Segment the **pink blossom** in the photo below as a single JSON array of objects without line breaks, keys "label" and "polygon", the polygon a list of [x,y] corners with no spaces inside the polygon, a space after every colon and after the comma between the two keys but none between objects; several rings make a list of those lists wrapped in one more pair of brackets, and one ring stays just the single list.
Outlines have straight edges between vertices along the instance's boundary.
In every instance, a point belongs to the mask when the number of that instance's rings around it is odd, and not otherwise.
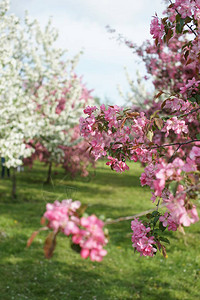
[{"label": "pink blossom", "polygon": [[84,109],[84,113],[90,115],[98,108],[95,106],[90,106],[92,107],[88,106]]},{"label": "pink blossom", "polygon": [[153,236],[151,236],[149,237],[148,235],[151,229],[148,227],[146,228],[142,223],[142,222],[137,219],[135,219],[135,220],[131,222],[131,229],[133,230],[132,241],[133,242],[132,246],[139,252],[141,256],[153,256],[157,249],[152,246],[156,243]]},{"label": "pink blossom", "polygon": [[157,16],[154,16],[152,20],[151,21],[150,30],[151,36],[152,34],[154,39],[159,39],[157,40],[161,41],[161,39],[164,33],[164,25],[160,21]]},{"label": "pink blossom", "polygon": [[162,225],[165,227],[167,227],[168,223],[168,212],[165,212],[164,216],[161,216],[159,219],[160,222],[162,222]]},{"label": "pink blossom", "polygon": [[187,134],[188,132],[188,126],[186,125],[184,120],[178,120],[177,117],[173,117],[170,119],[168,119],[165,125],[162,129],[161,131],[164,132],[166,132],[165,136],[167,137],[169,134],[169,130],[173,130],[176,134],[181,134],[182,132]]},{"label": "pink blossom", "polygon": [[84,258],[91,257],[89,258],[93,261],[101,261],[103,257],[107,254],[107,252],[103,247],[107,242],[107,240],[104,235],[102,228],[103,228],[104,223],[94,215],[88,217],[87,218],[83,217],[80,220],[80,226],[84,228],[80,230],[77,234],[75,233],[72,237],[72,241],[76,244],[80,244],[78,245],[82,248],[81,251],[81,256]]},{"label": "pink blossom", "polygon": [[200,157],[200,147],[194,146],[193,145],[191,152],[190,150],[189,156],[191,160],[194,160],[198,157]]},{"label": "pink blossom", "polygon": [[121,172],[120,173],[126,170],[129,170],[129,168],[126,164],[125,162],[121,161],[120,161],[116,158],[114,158],[110,156],[108,156],[108,158],[110,161],[105,164],[111,166],[111,168],[117,172]]}]

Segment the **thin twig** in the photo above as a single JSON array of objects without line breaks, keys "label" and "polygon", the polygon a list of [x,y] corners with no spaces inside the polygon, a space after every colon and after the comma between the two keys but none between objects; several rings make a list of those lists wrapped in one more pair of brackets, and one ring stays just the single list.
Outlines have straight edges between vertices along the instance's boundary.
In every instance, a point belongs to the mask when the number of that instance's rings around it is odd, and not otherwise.
[{"label": "thin twig", "polygon": [[172,160],[181,146],[182,145],[178,145],[177,149],[175,150],[173,154],[170,158],[168,162],[171,163],[172,161]]}]

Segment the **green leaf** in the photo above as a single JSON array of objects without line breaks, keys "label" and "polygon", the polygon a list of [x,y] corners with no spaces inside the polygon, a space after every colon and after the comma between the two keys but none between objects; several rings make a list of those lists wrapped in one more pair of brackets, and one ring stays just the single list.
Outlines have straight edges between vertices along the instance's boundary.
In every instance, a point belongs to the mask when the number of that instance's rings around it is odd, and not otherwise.
[{"label": "green leaf", "polygon": [[181,23],[177,23],[176,26],[176,32],[177,34],[181,33],[182,29],[181,25],[179,24]]},{"label": "green leaf", "polygon": [[177,14],[176,17],[176,23],[179,23],[181,17],[180,14]]},{"label": "green leaf", "polygon": [[159,222],[159,228],[163,233],[166,229],[167,228],[163,226],[162,222]]},{"label": "green leaf", "polygon": [[155,217],[153,221],[153,224],[156,225],[156,224],[159,219],[159,215]]},{"label": "green leaf", "polygon": [[156,228],[155,230],[154,228],[154,233],[157,235],[162,235],[162,231],[160,229]]},{"label": "green leaf", "polygon": [[193,103],[196,102],[196,98],[194,97],[190,97],[188,100]]},{"label": "green leaf", "polygon": [[157,211],[153,211],[152,214],[153,217],[158,215],[161,214]]},{"label": "green leaf", "polygon": [[183,28],[183,27],[185,24],[185,19],[180,18],[180,21],[179,22],[182,28]]},{"label": "green leaf", "polygon": [[195,97],[197,101],[195,102],[200,103],[200,95],[198,94],[196,94]]},{"label": "green leaf", "polygon": [[81,252],[81,247],[77,244],[71,243],[71,249],[76,252],[79,253]]},{"label": "green leaf", "polygon": [[200,139],[200,134],[199,132],[196,136],[197,139]]},{"label": "green leaf", "polygon": [[152,214],[148,213],[147,215],[146,213],[146,216],[149,220],[152,216]]},{"label": "green leaf", "polygon": [[170,244],[170,242],[167,238],[163,237],[159,237],[160,241],[165,242],[169,244]]},{"label": "green leaf", "polygon": [[190,23],[192,19],[188,16],[184,19],[185,24]]}]

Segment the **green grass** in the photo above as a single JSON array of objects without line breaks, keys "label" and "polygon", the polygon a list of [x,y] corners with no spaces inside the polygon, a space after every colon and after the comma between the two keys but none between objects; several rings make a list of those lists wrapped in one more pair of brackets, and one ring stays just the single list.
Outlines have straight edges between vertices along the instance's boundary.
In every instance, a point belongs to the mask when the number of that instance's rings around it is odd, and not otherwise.
[{"label": "green grass", "polygon": [[59,235],[57,241],[57,245],[54,255],[51,260],[44,259],[43,252],[43,245],[46,233],[44,232],[37,236],[30,248],[26,249],[26,241],[33,231],[40,227],[40,219],[45,209],[45,204],[50,201],[66,199],[71,197],[76,200],[89,204],[88,212],[103,215],[107,218],[116,218],[122,216],[131,215],[154,207],[150,200],[151,195],[148,188],[142,188],[139,184],[139,176],[142,169],[136,164],[131,164],[131,170],[122,174],[117,174],[105,166],[104,162],[100,162],[95,172],[91,171],[90,178],[86,179],[79,177],[72,181],[69,176],[64,177],[64,170],[57,168],[58,175],[53,175],[53,185],[47,187],[41,183],[45,181],[47,169],[37,162],[32,170],[27,169],[18,175],[17,182],[17,188],[18,198],[13,202],[10,197],[11,184],[9,179],[0,180],[0,299],[5,300],[15,299],[19,300],[50,299],[64,300],[69,299],[99,300],[130,299],[186,300],[199,299],[200,281],[200,229],[198,223],[186,229],[185,237],[180,232],[168,233],[171,243],[167,248],[168,259],[164,259],[159,252],[155,258],[141,257],[135,253],[131,245],[130,226],[130,221],[122,222],[108,226],[110,238],[107,248],[108,254],[101,263],[95,263],[88,260],[84,260],[77,254],[70,249],[69,241],[65,236]]}]

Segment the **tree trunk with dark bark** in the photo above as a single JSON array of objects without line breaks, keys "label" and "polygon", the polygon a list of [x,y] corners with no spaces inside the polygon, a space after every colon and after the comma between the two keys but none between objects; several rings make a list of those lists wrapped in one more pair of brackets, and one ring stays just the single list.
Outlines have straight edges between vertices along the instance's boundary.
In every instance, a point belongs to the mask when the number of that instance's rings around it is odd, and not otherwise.
[{"label": "tree trunk with dark bark", "polygon": [[49,166],[48,171],[47,178],[45,182],[45,184],[50,184],[51,180],[52,168],[52,162],[49,162]]},{"label": "tree trunk with dark bark", "polygon": [[13,168],[12,181],[12,191],[11,196],[12,194],[12,198],[14,201],[17,197],[16,190],[16,168]]}]

